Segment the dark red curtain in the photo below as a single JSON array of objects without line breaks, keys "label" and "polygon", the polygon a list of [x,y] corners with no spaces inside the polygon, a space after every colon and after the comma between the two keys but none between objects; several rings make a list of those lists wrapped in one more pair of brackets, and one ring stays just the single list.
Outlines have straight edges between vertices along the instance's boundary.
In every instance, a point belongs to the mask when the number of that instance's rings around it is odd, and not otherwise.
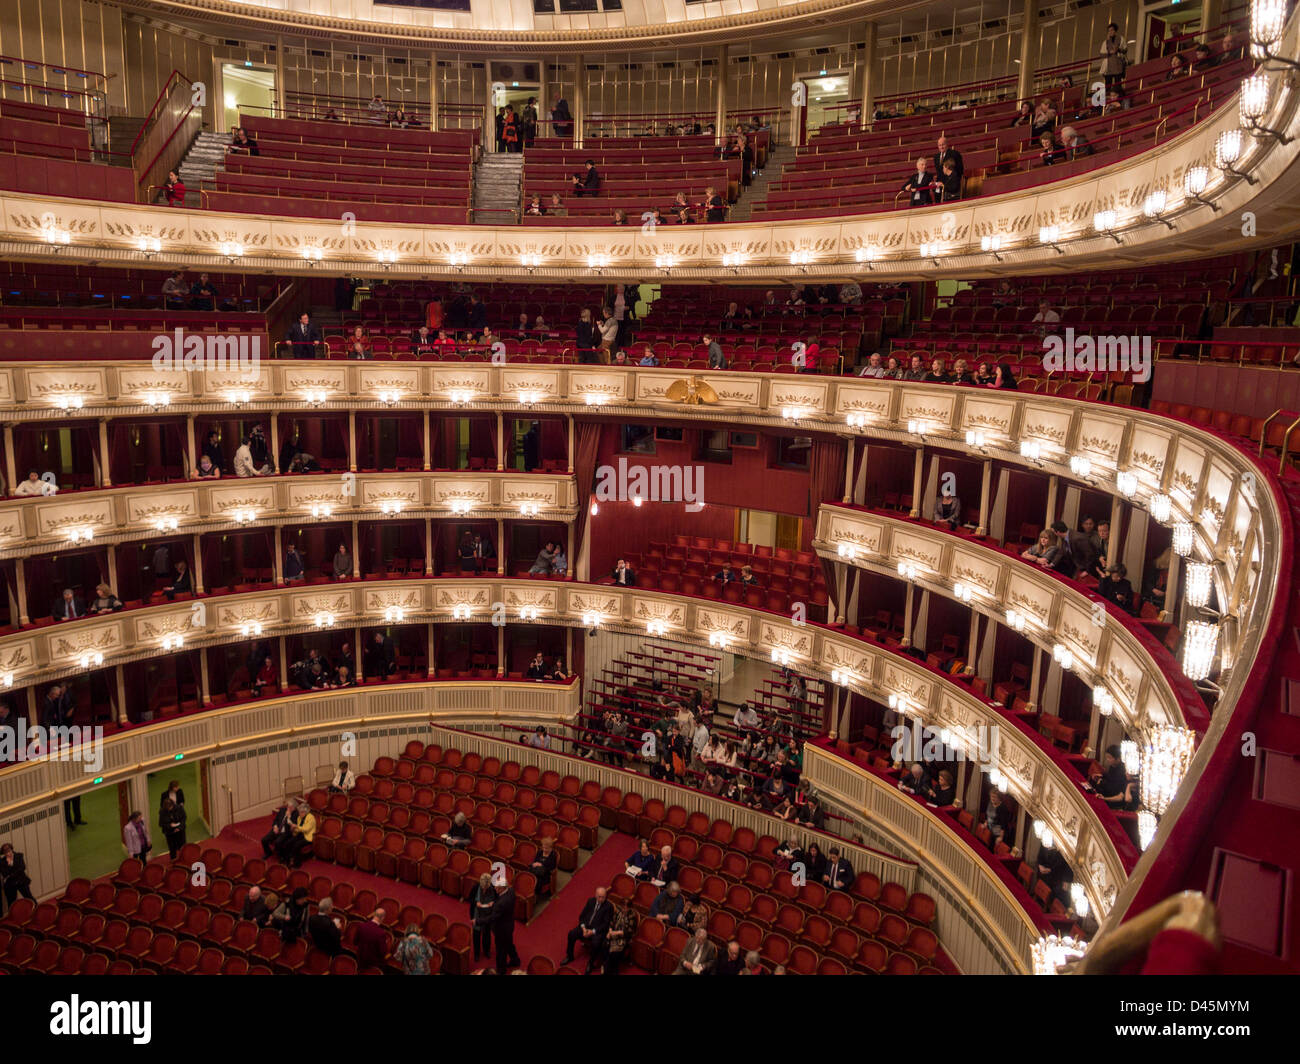
[{"label": "dark red curtain", "polygon": [[[600,450],[603,426],[597,422],[578,422],[575,426],[575,473],[578,498],[578,511],[575,526],[575,541],[580,551],[586,528]],[[572,558],[570,564],[576,564]]]}]

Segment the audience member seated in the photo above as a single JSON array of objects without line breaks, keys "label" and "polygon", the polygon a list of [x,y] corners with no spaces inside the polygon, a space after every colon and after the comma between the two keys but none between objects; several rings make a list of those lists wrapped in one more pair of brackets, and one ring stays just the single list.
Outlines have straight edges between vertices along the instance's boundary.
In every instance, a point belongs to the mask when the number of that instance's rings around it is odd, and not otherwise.
[{"label": "audience member seated", "polygon": [[667,884],[654,899],[649,910],[650,919],[656,919],[667,927],[678,926],[683,915],[685,903],[678,883],[674,881]]},{"label": "audience member seated", "polygon": [[672,974],[677,975],[709,975],[713,974],[717,959],[717,949],[709,939],[707,929],[699,928],[693,937],[683,948],[679,958],[679,964]]},{"label": "audience member seated", "polygon": [[355,774],[350,770],[348,761],[340,761],[335,774],[332,778],[327,788],[330,793],[348,794],[355,787]]},{"label": "audience member seated", "polygon": [[92,614],[105,614],[119,611],[123,609],[123,603],[113,592],[109,585],[101,582],[96,587],[96,597],[89,603],[88,612]]},{"label": "audience member seated", "polygon": [[613,908],[606,898],[606,887],[597,887],[593,896],[585,904],[579,917],[578,925],[568,932],[564,964],[573,964],[576,945],[583,945],[588,955],[586,973],[590,974],[603,955],[605,940],[613,914]]},{"label": "audience member seated", "polygon": [[61,597],[51,606],[51,616],[57,621],[78,619],[87,616],[87,609],[84,600],[76,595],[72,589],[66,587],[62,592]]},{"label": "audience member seated", "polygon": [[449,846],[460,847],[468,846],[472,838],[472,829],[464,812],[457,812],[448,830],[442,837],[443,841]]}]

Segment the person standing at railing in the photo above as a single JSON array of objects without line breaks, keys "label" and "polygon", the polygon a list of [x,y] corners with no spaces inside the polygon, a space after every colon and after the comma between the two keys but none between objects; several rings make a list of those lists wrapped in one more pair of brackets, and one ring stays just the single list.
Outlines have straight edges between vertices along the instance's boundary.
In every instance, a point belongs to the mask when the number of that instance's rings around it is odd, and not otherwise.
[{"label": "person standing at railing", "polygon": [[382,125],[386,123],[388,118],[388,110],[381,95],[376,94],[371,100],[367,106],[367,110],[369,113],[369,121],[375,124]]},{"label": "person standing at railing", "polygon": [[573,118],[568,103],[562,96],[558,96],[554,102],[550,114],[554,136],[567,140],[572,134],[573,128]]},{"label": "person standing at railing", "polygon": [[914,207],[932,205],[934,201],[932,188],[933,182],[927,170],[927,162],[925,158],[917,158],[916,163],[916,170],[903,184],[900,191],[909,193],[909,205]]},{"label": "person standing at railing", "polygon": [[316,357],[316,345],[322,341],[321,331],[311,320],[309,312],[304,311],[299,317],[298,321],[289,329],[286,339],[292,344],[293,358],[298,359],[311,359]]},{"label": "person standing at railing", "polygon": [[1105,85],[1108,90],[1121,84],[1128,64],[1126,43],[1120,35],[1118,23],[1110,22],[1107,28],[1107,34],[1101,46],[1100,52],[1102,59],[1100,72],[1103,76]]},{"label": "person standing at railing", "polygon": [[538,113],[536,98],[530,96],[522,111],[522,133],[523,137],[522,144],[524,148],[533,146],[536,136]]}]

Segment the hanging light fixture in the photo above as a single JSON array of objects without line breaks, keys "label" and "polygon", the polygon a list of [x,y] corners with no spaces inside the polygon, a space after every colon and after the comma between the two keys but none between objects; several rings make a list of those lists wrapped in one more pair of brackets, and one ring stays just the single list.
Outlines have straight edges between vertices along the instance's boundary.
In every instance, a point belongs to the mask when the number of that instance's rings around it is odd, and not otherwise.
[{"label": "hanging light fixture", "polygon": [[1300,64],[1290,59],[1277,55],[1274,50],[1280,43],[1284,32],[1288,11],[1288,0],[1252,0],[1250,7],[1250,17],[1249,36],[1252,58],[1278,64],[1288,68],[1299,68]]},{"label": "hanging light fixture", "polygon": [[1086,954],[1087,943],[1068,936],[1047,935],[1041,938],[1031,946],[1033,975],[1057,975],[1064,966],[1080,959]]},{"label": "hanging light fixture", "polygon": [[1114,697],[1104,685],[1097,684],[1093,690],[1093,701],[1102,717],[1107,717],[1112,715],[1116,705]]},{"label": "hanging light fixture", "polygon": [[1216,665],[1219,634],[1219,627],[1214,624],[1198,621],[1187,622],[1183,637],[1183,670],[1186,677],[1194,682],[1207,680]]},{"label": "hanging light fixture", "polygon": [[1208,604],[1212,587],[1213,567],[1207,563],[1190,562],[1186,566],[1186,592],[1187,602],[1192,606],[1198,609],[1204,607]]},{"label": "hanging light fixture", "polygon": [[1218,205],[1204,198],[1203,194],[1209,183],[1209,169],[1202,165],[1196,165],[1188,168],[1184,175],[1184,194],[1193,200],[1211,208],[1212,212],[1217,213],[1219,209]]},{"label": "hanging light fixture", "polygon": [[1214,146],[1215,165],[1222,173],[1245,179],[1251,187],[1258,182],[1255,178],[1235,168],[1235,164],[1242,158],[1245,150],[1243,134],[1240,129],[1222,131],[1218,136]]},{"label": "hanging light fixture", "polygon": [[1154,838],[1158,825],[1157,818],[1149,810],[1141,809],[1137,814],[1139,841],[1140,848],[1144,851],[1149,847]]},{"label": "hanging light fixture", "polygon": [[1170,807],[1190,765],[1195,747],[1195,733],[1188,729],[1166,725],[1154,729],[1143,751],[1140,771],[1143,806],[1157,817],[1163,816]]},{"label": "hanging light fixture", "polygon": [[1149,500],[1148,509],[1153,519],[1162,524],[1169,521],[1172,511],[1172,502],[1169,495],[1161,493],[1151,495]]},{"label": "hanging light fixture", "polygon": [[1053,648],[1053,660],[1065,671],[1071,671],[1074,661],[1074,657],[1072,651],[1062,644],[1056,644]]},{"label": "hanging light fixture", "polygon": [[1120,759],[1123,764],[1128,775],[1135,776],[1139,774],[1140,768],[1140,749],[1138,743],[1133,740],[1126,739],[1121,741],[1120,746],[1121,754]]},{"label": "hanging light fixture", "polygon": [[1172,546],[1174,551],[1181,557],[1186,558],[1192,554],[1194,539],[1194,528],[1189,522],[1179,522],[1173,526]]}]

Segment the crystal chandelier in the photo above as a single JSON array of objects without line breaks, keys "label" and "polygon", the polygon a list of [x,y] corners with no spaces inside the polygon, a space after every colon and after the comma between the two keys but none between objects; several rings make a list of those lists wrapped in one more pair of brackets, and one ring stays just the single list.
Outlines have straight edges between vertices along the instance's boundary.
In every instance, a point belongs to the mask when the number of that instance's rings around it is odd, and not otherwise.
[{"label": "crystal chandelier", "polygon": [[1042,938],[1031,946],[1033,975],[1056,975],[1067,964],[1083,957],[1087,948],[1087,943],[1068,936],[1061,937],[1050,935]]},{"label": "crystal chandelier", "polygon": [[1195,733],[1187,729],[1166,725],[1154,730],[1143,752],[1141,770],[1142,803],[1144,807],[1157,817],[1162,816],[1168,809],[1187,771],[1194,752]]}]

